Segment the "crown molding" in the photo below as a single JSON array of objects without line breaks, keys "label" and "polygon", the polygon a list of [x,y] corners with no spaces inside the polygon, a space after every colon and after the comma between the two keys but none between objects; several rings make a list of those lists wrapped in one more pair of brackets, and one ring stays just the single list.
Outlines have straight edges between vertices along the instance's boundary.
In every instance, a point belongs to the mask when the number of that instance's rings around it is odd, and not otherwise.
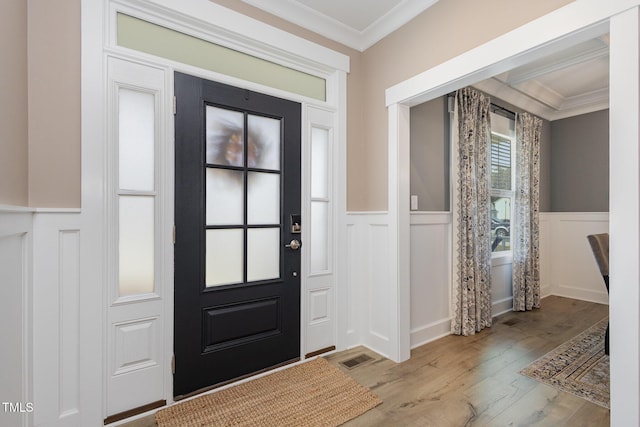
[{"label": "crown molding", "polygon": [[360,31],[319,12],[295,0],[283,0],[279,1],[265,0],[242,0],[244,2],[342,44],[362,52],[405,24],[422,12],[434,4],[439,0],[404,0],[364,29]]}]

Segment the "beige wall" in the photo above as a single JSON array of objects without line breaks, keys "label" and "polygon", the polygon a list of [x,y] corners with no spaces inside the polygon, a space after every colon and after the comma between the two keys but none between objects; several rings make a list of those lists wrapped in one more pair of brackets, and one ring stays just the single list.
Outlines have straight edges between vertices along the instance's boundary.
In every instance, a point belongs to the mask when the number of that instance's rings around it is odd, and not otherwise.
[{"label": "beige wall", "polygon": [[387,113],[384,96],[387,88],[469,50],[571,2],[573,0],[540,0],[533,2],[502,0],[441,0],[409,23],[363,53],[339,45],[236,0],[212,0],[218,3],[295,34],[349,55],[351,59],[352,71],[348,79],[348,107],[347,160],[348,168],[347,209],[353,211],[387,210]]},{"label": "beige wall", "polygon": [[[10,64],[1,71],[4,103],[2,107],[2,155],[0,159],[0,203],[48,207],[80,207],[80,0],[28,0],[28,19],[23,0],[3,0],[1,17],[2,51]],[[347,206],[349,210],[387,210],[387,118],[384,96],[385,89],[570,2],[572,0],[540,0],[533,2],[502,0],[441,0],[405,26],[363,53],[345,47],[236,0],[214,0],[219,3],[287,31],[349,55],[351,59],[351,72],[348,78],[348,122],[347,137],[348,173]],[[28,83],[25,82],[27,33],[28,31]]]},{"label": "beige wall", "polygon": [[365,85],[364,100],[366,123],[362,133],[368,145],[366,158],[349,158],[348,168],[357,168],[366,178],[366,186],[356,187],[356,183],[349,182],[349,208],[360,210],[387,210],[387,111],[385,105],[385,89],[463,53],[572,1],[569,0],[541,0],[533,2],[505,0],[441,0],[411,22],[364,52]]},{"label": "beige wall", "polygon": [[23,206],[28,205],[28,172],[27,93],[27,6],[25,0],[3,0],[0,4],[0,53],[3,59],[0,69],[0,91],[2,98],[0,105],[0,204]]},{"label": "beige wall", "polygon": [[28,73],[29,149],[29,205],[36,207],[80,207],[80,16],[80,0],[53,1],[49,0],[28,0],[28,53],[29,69]]},{"label": "beige wall", "polygon": [[0,69],[0,84],[3,101],[0,106],[0,204],[39,207],[80,207],[80,0],[2,0],[0,8],[0,51],[3,57],[3,65]]}]

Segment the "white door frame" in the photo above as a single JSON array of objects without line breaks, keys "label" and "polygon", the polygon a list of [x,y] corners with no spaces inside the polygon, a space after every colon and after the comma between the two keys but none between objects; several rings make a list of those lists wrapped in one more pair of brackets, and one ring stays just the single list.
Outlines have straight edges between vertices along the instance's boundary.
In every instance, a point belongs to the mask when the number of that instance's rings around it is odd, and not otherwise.
[{"label": "white door frame", "polygon": [[401,361],[409,357],[408,338],[410,326],[409,307],[410,284],[406,275],[409,250],[409,124],[408,115],[410,107],[488,78],[588,39],[610,32],[610,155],[610,182],[611,286],[610,303],[611,333],[611,425],[640,425],[640,411],[637,403],[640,399],[640,292],[640,263],[640,189],[639,122],[640,110],[639,79],[640,48],[639,43],[640,23],[637,0],[620,0],[605,2],[598,0],[579,0],[390,88],[386,92],[389,126],[389,215],[397,220],[391,240],[396,244],[396,280],[389,284],[399,300],[396,310],[398,347],[394,360]]},{"label": "white door frame", "polygon": [[[336,250],[343,248],[344,213],[346,209],[346,75],[349,70],[349,58],[341,54],[222,7],[207,0],[127,0],[81,0],[82,78],[81,86],[82,118],[81,140],[82,144],[81,281],[83,285],[80,294],[80,401],[82,425],[100,425],[105,417],[106,395],[105,367],[108,362],[105,343],[108,326],[105,322],[108,299],[107,278],[111,266],[105,264],[109,229],[112,220],[106,212],[108,193],[106,184],[108,175],[106,142],[108,133],[106,118],[108,105],[106,91],[107,80],[106,57],[111,56],[166,69],[167,99],[173,96],[173,72],[178,71],[301,102],[303,110],[303,143],[310,131],[306,126],[310,109],[320,108],[336,116],[333,125],[334,166],[333,187],[334,222],[331,232],[335,251],[331,255],[335,262],[335,288],[331,300],[336,323],[345,322],[338,315],[346,310],[341,306],[347,301],[336,294],[343,292],[338,283],[343,283],[344,265],[338,261],[345,257]],[[155,22],[172,29],[188,29],[205,39],[286,66],[326,78],[327,100],[322,102],[172,61],[117,47],[113,21],[110,17],[115,8],[134,8],[155,17]],[[171,277],[164,295],[165,361],[170,361],[173,350],[173,281]],[[173,181],[172,176],[162,178],[165,185],[165,216],[173,219]],[[166,362],[165,384],[167,403],[173,400],[171,366]],[[332,330],[339,349],[346,341],[346,328],[335,325]],[[173,114],[166,114],[167,144],[173,145]],[[158,248],[171,247],[171,232],[159,243]],[[302,318],[301,356],[304,351],[306,321]],[[165,165],[172,165],[173,153],[171,149],[164,160]],[[172,265],[172,251],[162,259]],[[306,310],[303,287],[302,317]],[[173,171],[173,166],[166,166],[165,171]],[[303,194],[303,200],[309,199],[309,194]]]}]

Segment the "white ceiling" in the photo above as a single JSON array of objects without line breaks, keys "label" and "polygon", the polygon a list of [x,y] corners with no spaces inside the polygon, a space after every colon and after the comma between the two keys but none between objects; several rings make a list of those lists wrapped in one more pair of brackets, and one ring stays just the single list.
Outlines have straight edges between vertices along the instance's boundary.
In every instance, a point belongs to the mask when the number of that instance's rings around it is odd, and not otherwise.
[{"label": "white ceiling", "polygon": [[[591,40],[556,54],[475,84],[477,88],[505,101],[548,120],[555,120],[608,108],[609,56],[608,36]],[[247,3],[357,50],[364,51],[380,40],[435,4],[439,0],[241,0]]]},{"label": "white ceiling", "polygon": [[438,1],[439,0],[241,0],[246,3],[262,9],[279,17],[357,50],[363,51],[403,25]]}]

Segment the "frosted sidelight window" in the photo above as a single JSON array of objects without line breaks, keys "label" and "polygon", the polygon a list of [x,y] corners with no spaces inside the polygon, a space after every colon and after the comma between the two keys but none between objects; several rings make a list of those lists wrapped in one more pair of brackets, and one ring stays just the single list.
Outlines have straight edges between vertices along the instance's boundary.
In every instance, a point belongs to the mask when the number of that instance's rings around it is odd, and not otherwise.
[{"label": "frosted sidelight window", "polygon": [[154,197],[146,196],[119,196],[119,295],[124,296],[148,293],[154,292]]},{"label": "frosted sidelight window", "polygon": [[252,115],[248,115],[247,167],[274,170],[280,170],[280,152],[281,130],[281,121],[278,119]]},{"label": "frosted sidelight window", "polygon": [[243,282],[243,240],[244,234],[242,229],[218,229],[206,231],[205,283],[207,287],[238,283]]},{"label": "frosted sidelight window", "polygon": [[272,279],[280,277],[280,228],[257,228],[248,230],[247,241],[247,281],[254,281]]},{"label": "frosted sidelight window", "polygon": [[206,106],[206,162],[210,164],[242,167],[244,164],[244,113],[210,106]]},{"label": "frosted sidelight window", "polygon": [[326,129],[316,128],[312,128],[311,149],[312,149],[311,164],[311,196],[317,198],[324,198],[328,197],[328,165],[329,131]]},{"label": "frosted sidelight window", "polygon": [[312,273],[324,272],[330,269],[329,260],[329,235],[331,196],[330,185],[330,139],[331,135],[329,129],[312,127],[311,132],[311,204],[310,227],[310,269]]},{"label": "frosted sidelight window", "polygon": [[315,272],[328,270],[329,266],[328,261],[328,209],[329,203],[320,201],[313,201],[311,204],[311,240],[312,244],[311,257],[311,271]]},{"label": "frosted sidelight window", "polygon": [[119,188],[127,190],[146,191],[154,191],[155,137],[155,98],[153,94],[124,88],[119,88],[118,104],[119,112],[118,116]]},{"label": "frosted sidelight window", "polygon": [[280,224],[280,175],[275,173],[253,172],[248,172],[248,224],[256,225],[257,224]]},{"label": "frosted sidelight window", "polygon": [[225,169],[206,168],[206,221],[207,225],[238,225],[244,223],[244,180],[242,171],[229,170]]}]

